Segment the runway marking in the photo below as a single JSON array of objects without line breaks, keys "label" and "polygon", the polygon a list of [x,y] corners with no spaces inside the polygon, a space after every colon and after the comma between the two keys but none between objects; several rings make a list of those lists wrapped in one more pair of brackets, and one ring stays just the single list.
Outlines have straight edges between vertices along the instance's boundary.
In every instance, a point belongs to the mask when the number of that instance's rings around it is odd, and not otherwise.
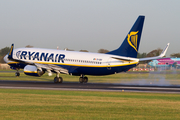
[{"label": "runway marking", "polygon": [[[18,87],[4,86],[0,86],[0,88],[5,89],[25,89],[40,90],[61,90],[72,91],[76,90],[77,91],[94,91],[109,92],[138,92],[142,93],[143,92],[150,93],[154,92],[152,93],[161,93],[176,94],[180,94],[180,92],[174,91],[168,91],[170,92],[164,91],[154,91],[148,90],[144,91],[139,87],[139,89],[137,89],[138,87],[113,87],[116,88],[122,88],[118,90],[112,89],[114,90],[100,89],[85,89],[81,88],[83,89],[75,88],[53,88],[37,87]],[[130,89],[134,88],[137,90],[127,90],[125,89],[124,91],[124,88],[130,88]],[[157,88],[158,90],[162,88]],[[145,88],[144,86],[143,90]],[[179,91],[179,88],[178,89]]]},{"label": "runway marking", "polygon": [[71,90],[84,91],[116,91],[120,92],[123,90],[112,90],[98,89],[84,89],[70,88],[51,88],[37,87],[14,87],[0,86],[0,88],[5,89],[28,89],[41,90],[66,90],[73,91]]},{"label": "runway marking", "polygon": [[168,90],[166,89],[171,90],[180,90],[180,88],[162,88],[148,87],[110,87],[113,88],[122,88],[120,89],[125,88],[134,89],[132,88],[137,89],[143,89],[141,88],[146,89],[159,90]]}]

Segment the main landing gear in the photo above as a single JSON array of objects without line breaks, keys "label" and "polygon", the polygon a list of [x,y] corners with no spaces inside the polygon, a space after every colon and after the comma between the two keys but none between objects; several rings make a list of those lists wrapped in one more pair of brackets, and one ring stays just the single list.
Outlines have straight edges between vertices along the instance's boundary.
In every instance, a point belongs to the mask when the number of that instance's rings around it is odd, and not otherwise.
[{"label": "main landing gear", "polygon": [[63,78],[61,77],[55,77],[54,79],[54,83],[62,83],[63,82]]},{"label": "main landing gear", "polygon": [[55,78],[54,79],[54,83],[62,83],[63,82],[63,78],[58,76],[60,75],[59,74],[61,73],[57,72],[57,74]]},{"label": "main landing gear", "polygon": [[79,77],[79,82],[82,83],[87,83],[88,81],[88,77],[84,77],[84,75],[81,75],[80,79]]}]

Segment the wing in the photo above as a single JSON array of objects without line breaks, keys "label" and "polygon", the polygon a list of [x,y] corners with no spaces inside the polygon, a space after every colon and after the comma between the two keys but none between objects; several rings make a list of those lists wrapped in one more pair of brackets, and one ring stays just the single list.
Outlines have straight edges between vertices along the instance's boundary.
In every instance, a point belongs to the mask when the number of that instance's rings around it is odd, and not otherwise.
[{"label": "wing", "polygon": [[164,56],[165,56],[166,53],[170,43],[167,44],[167,45],[160,55],[155,57],[144,58],[140,58],[139,61],[144,61],[157,59],[162,58]]},{"label": "wing", "polygon": [[69,74],[68,70],[56,65],[52,64],[44,64],[34,63],[34,64],[38,69],[42,71],[42,69],[46,69],[48,72],[49,74],[51,70],[52,71],[53,71],[57,73]]}]

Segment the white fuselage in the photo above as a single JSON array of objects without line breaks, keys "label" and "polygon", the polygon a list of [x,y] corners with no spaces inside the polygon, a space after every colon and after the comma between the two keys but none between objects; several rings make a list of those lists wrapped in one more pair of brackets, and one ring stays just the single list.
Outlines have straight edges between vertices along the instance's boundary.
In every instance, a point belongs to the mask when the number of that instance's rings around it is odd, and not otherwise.
[{"label": "white fuselage", "polygon": [[[97,68],[105,68],[111,70],[111,68],[118,68],[118,67],[134,65],[138,64],[139,60],[140,59],[125,57],[114,55],[97,53],[81,52],[74,51],[56,50],[51,49],[31,48],[17,48],[19,49],[14,49],[13,54],[13,59],[14,59],[31,63],[48,64],[53,64],[58,65],[64,68],[69,70],[73,68],[74,70],[81,67],[84,68],[84,67],[89,68],[93,68],[93,70]],[[14,63],[14,62],[6,60],[7,63],[10,64]],[[115,72],[121,72],[121,70],[115,70]],[[86,70],[86,74],[88,74],[87,72]]]}]

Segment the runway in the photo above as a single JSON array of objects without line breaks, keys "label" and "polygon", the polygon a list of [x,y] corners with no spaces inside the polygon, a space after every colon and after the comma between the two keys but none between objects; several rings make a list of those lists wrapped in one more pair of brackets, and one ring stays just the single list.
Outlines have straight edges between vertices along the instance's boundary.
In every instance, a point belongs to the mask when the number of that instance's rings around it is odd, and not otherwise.
[{"label": "runway", "polygon": [[65,82],[61,84],[56,84],[52,82],[46,82],[28,81],[14,81],[0,80],[0,88],[13,89],[33,89],[50,90],[72,90],[89,91],[109,91],[126,92],[146,92],[169,93],[180,93],[180,86],[148,86],[128,85],[118,84],[100,83],[89,83],[83,84],[75,82]]}]

